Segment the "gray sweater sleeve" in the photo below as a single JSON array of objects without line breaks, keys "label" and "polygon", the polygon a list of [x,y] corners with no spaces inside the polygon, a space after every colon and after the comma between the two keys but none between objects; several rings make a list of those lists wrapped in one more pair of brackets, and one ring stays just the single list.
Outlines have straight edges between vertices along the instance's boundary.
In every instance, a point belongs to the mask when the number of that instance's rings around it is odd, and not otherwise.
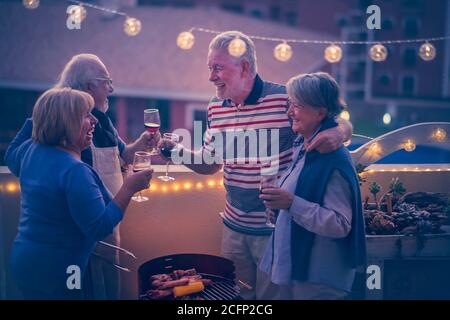
[{"label": "gray sweater sleeve", "polygon": [[329,180],[325,193],[323,206],[306,200],[294,195],[294,200],[289,210],[295,222],[309,231],[324,237],[337,238],[343,238],[347,236],[350,231],[351,227],[352,211],[351,194],[350,188],[347,182],[336,169]]}]

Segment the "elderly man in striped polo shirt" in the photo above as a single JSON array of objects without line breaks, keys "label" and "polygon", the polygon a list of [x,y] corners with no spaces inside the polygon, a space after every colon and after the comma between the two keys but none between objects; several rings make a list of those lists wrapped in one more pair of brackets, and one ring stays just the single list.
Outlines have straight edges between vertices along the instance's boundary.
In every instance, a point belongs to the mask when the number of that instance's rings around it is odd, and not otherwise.
[{"label": "elderly man in striped polo shirt", "polygon": [[[237,278],[249,284],[253,289],[242,289],[241,296],[245,299],[275,299],[282,298],[279,288],[270,282],[266,275],[257,269],[272,229],[266,225],[265,208],[259,197],[261,162],[269,160],[276,164],[280,172],[288,168],[292,154],[292,145],[295,137],[287,113],[287,96],[285,86],[262,80],[257,73],[255,48],[251,39],[242,32],[230,31],[217,35],[209,44],[208,65],[210,72],[209,80],[216,86],[216,96],[212,98],[208,106],[208,125],[203,148],[197,151],[183,150],[184,160],[187,152],[191,153],[192,157],[199,156],[203,159],[213,157],[217,162],[205,161],[200,164],[184,163],[187,167],[200,174],[213,174],[224,168],[224,183],[227,193],[223,219],[224,225],[222,244],[222,255],[235,263]],[[308,149],[316,149],[323,153],[334,151],[346,140],[351,137],[352,129],[350,122],[342,122],[338,128],[327,130],[318,135]],[[230,55],[228,49],[229,43],[238,36],[246,44],[246,51],[240,58]],[[227,139],[227,135],[239,136],[236,132],[245,133],[241,143],[236,143],[235,139]],[[216,141],[221,140],[220,147]]]}]

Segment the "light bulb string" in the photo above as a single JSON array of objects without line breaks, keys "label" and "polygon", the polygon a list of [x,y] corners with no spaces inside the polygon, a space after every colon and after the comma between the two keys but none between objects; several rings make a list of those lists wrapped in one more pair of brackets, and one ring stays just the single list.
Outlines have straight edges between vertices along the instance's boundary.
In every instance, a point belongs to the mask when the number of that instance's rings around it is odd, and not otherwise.
[{"label": "light bulb string", "polygon": [[[390,44],[411,43],[434,42],[448,40],[450,40],[450,36],[446,36],[426,38],[411,39],[393,40],[364,41],[352,41],[330,40],[320,40],[298,39],[289,39],[273,37],[267,37],[255,35],[248,35],[251,39],[277,42],[309,44],[333,44],[337,45],[356,44],[360,45],[383,44]],[[189,30],[194,30],[207,33],[218,34],[223,33],[220,31],[198,27],[193,27]]]},{"label": "light bulb string", "polygon": [[[450,36],[445,36],[425,38],[411,39],[387,40],[362,41],[356,40],[351,40],[347,41],[343,40],[321,40],[299,39],[288,39],[276,37],[270,37],[255,35],[248,35],[251,39],[276,42],[304,44],[317,44],[340,45],[360,45],[391,44],[426,43],[450,40]],[[84,2],[76,0],[67,0],[68,2],[110,13],[128,17],[130,16],[124,12],[123,12]],[[219,34],[223,32],[201,27],[191,27],[188,32],[198,31],[201,32],[215,34]]]},{"label": "light bulb string", "polygon": [[80,5],[84,7],[87,7],[95,9],[106,12],[123,16],[128,17],[128,14],[115,10],[99,6],[94,4],[86,3],[81,1],[73,0],[68,0],[68,2],[74,3]]}]

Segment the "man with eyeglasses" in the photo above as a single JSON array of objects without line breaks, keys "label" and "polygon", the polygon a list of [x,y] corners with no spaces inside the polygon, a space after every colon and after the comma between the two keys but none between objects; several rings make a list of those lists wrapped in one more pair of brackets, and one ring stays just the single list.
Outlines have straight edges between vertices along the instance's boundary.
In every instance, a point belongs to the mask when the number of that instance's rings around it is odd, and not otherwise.
[{"label": "man with eyeglasses", "polygon": [[[95,127],[91,146],[81,153],[82,162],[92,165],[113,197],[121,187],[123,182],[121,168],[121,162],[127,164],[132,163],[135,151],[147,150],[155,147],[160,138],[159,132],[155,133],[143,132],[136,141],[128,145],[121,139],[106,112],[109,106],[108,97],[113,91],[112,80],[106,67],[96,55],[90,54],[77,54],[65,66],[59,77],[59,81],[54,87],[59,88],[68,87],[87,92],[93,97],[95,104],[92,114],[96,117],[98,121]],[[98,245],[94,256],[91,257],[90,266],[90,288],[86,297],[96,299],[120,299],[120,273],[113,264],[119,265],[118,252],[106,246]],[[32,119],[28,119],[9,147],[5,155],[5,162],[8,163],[10,151],[18,147],[25,141],[31,137],[32,129]],[[112,235],[103,241],[116,246],[120,245],[119,227],[116,227]]]}]

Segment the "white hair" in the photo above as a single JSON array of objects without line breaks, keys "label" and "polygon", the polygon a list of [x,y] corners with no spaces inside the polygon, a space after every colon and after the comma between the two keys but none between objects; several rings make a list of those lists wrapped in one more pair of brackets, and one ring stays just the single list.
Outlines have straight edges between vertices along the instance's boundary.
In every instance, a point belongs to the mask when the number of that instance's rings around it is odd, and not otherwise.
[{"label": "white hair", "polygon": [[238,37],[246,44],[246,49],[245,53],[241,56],[237,58],[232,57],[240,62],[240,61],[245,60],[249,62],[250,66],[250,71],[252,75],[256,75],[257,71],[257,63],[255,46],[252,40],[248,36],[243,33],[239,31],[228,31],[221,33],[212,39],[209,45],[209,50],[220,49],[224,49],[228,50],[229,43],[233,40]]}]

